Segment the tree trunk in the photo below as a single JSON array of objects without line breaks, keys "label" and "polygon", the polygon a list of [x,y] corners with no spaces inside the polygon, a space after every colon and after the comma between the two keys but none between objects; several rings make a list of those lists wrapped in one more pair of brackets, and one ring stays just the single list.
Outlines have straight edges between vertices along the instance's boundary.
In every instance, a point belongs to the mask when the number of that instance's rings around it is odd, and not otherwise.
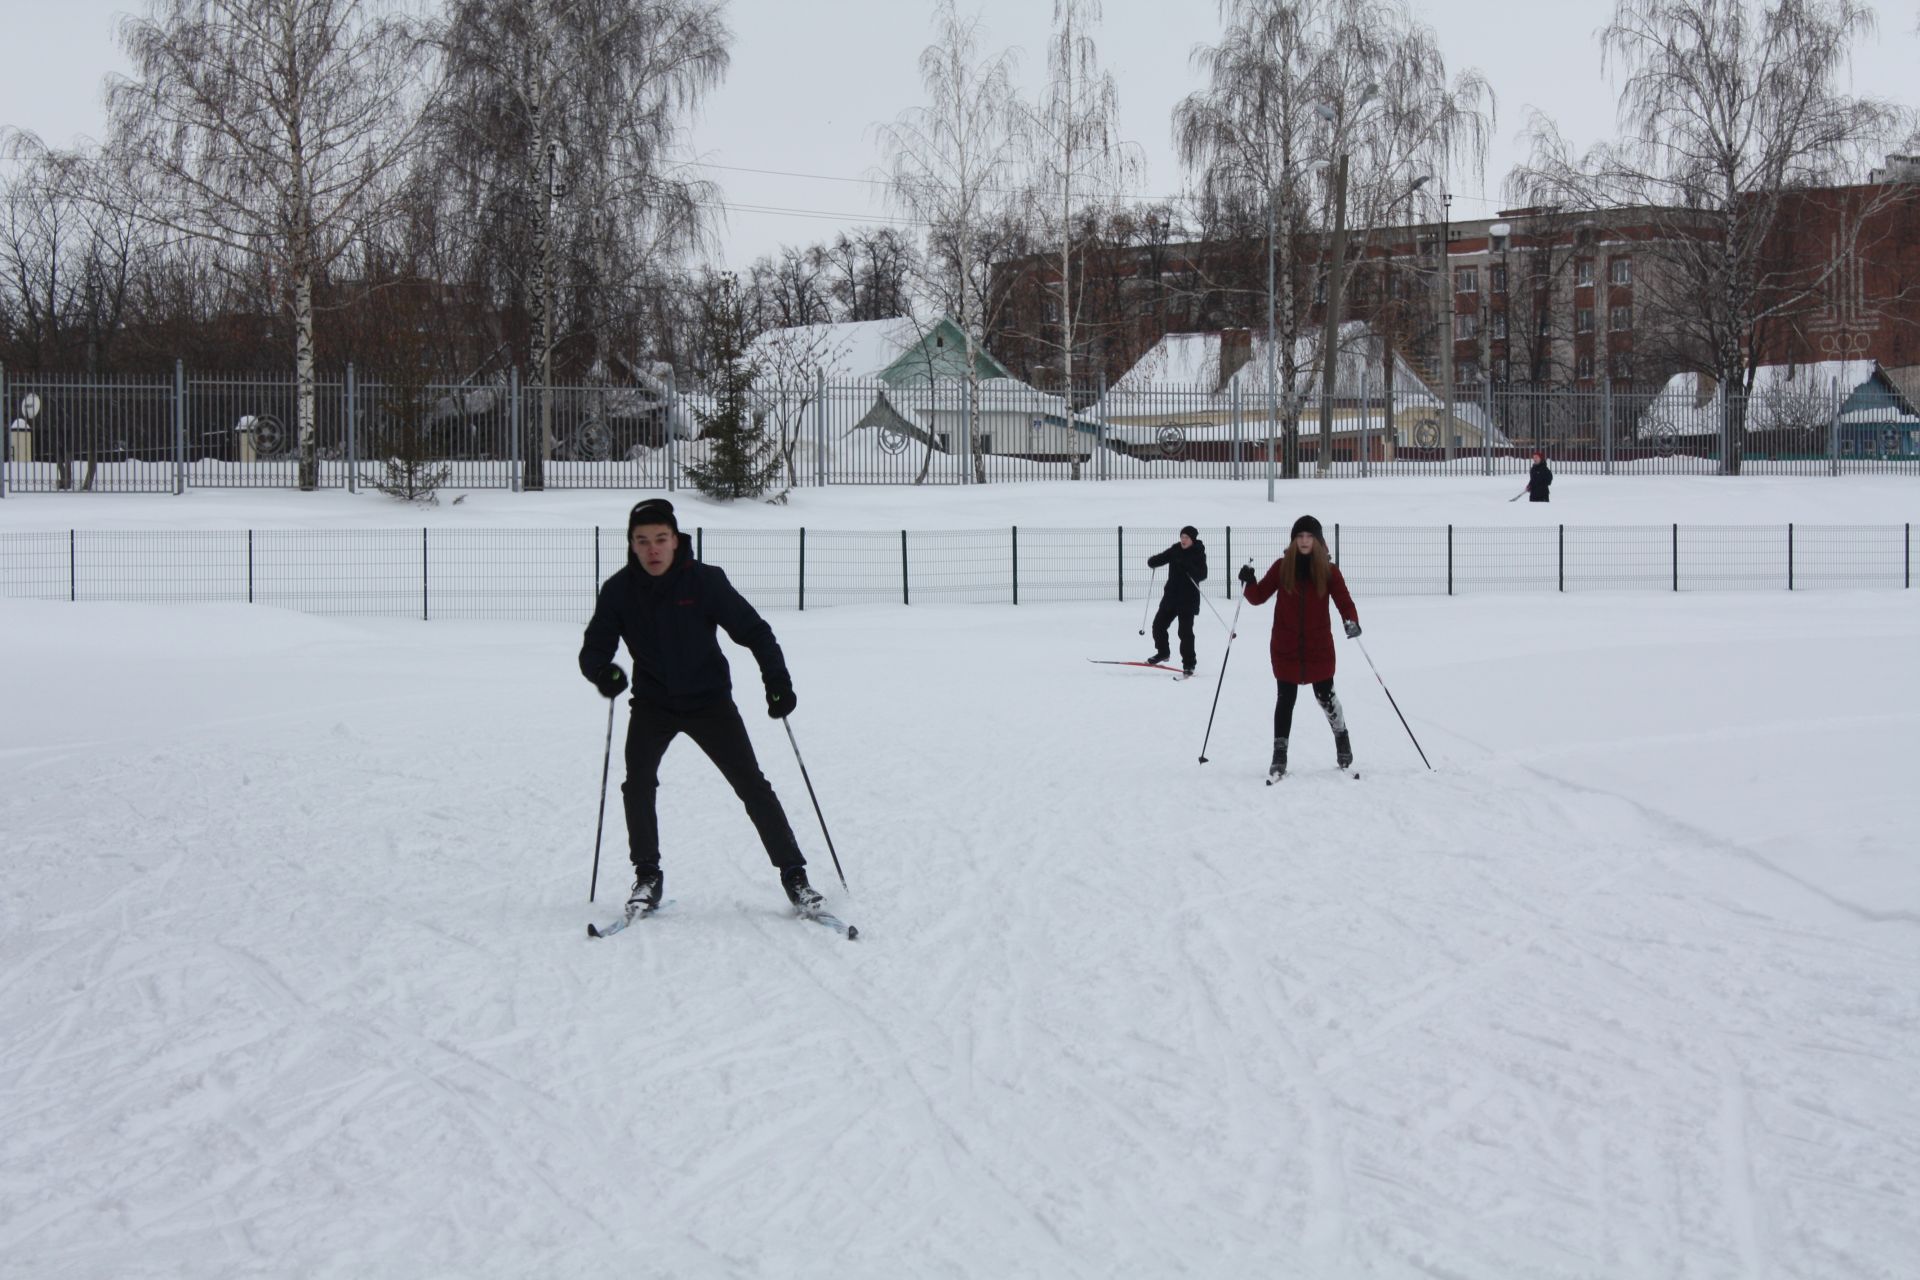
[{"label": "tree trunk", "polygon": [[315,380],[313,286],[311,269],[303,265],[296,268],[294,310],[296,341],[297,418],[299,447],[298,484],[302,491],[312,491],[318,487],[318,466],[316,428],[317,413]]}]

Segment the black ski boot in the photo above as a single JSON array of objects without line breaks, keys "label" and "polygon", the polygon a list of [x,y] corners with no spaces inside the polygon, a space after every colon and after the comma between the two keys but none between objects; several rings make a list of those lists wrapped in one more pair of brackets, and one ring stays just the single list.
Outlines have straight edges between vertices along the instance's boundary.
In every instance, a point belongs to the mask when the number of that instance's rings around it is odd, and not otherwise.
[{"label": "black ski boot", "polygon": [[794,907],[803,913],[810,914],[820,911],[824,901],[823,897],[810,885],[804,866],[782,868],[780,876],[783,888]]},{"label": "black ski boot", "polygon": [[1288,740],[1284,738],[1275,738],[1273,752],[1267,780],[1269,784],[1279,781],[1285,774],[1287,766]]},{"label": "black ski boot", "polygon": [[644,871],[636,868],[636,878],[625,907],[626,915],[629,920],[652,912],[658,908],[663,891],[663,875],[658,868]]},{"label": "black ski boot", "polygon": [[1353,759],[1349,733],[1345,731],[1340,731],[1335,734],[1337,764],[1338,768],[1345,770],[1351,767]]},{"label": "black ski boot", "polygon": [[1152,655],[1144,661],[1148,665],[1166,665],[1170,655],[1163,652]]}]

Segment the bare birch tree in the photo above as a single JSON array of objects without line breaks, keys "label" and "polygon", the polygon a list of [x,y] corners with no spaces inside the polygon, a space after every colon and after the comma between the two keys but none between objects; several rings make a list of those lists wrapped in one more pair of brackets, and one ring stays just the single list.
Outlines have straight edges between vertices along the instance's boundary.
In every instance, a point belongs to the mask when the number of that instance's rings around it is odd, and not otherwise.
[{"label": "bare birch tree", "polygon": [[[1659,239],[1647,249],[1661,268],[1636,279],[1636,305],[1656,311],[1661,324],[1677,338],[1676,353],[1727,391],[1721,467],[1730,475],[1742,470],[1744,407],[1769,321],[1806,306],[1853,251],[1842,244],[1823,266],[1782,268],[1769,263],[1767,250],[1788,194],[1862,173],[1873,149],[1897,133],[1911,115],[1889,101],[1849,96],[1838,89],[1852,48],[1873,30],[1872,11],[1857,0],[1618,0],[1611,22],[1600,33],[1604,65],[1626,73],[1618,104],[1623,136],[1576,155],[1568,140],[1544,118],[1531,130],[1532,158],[1509,176],[1509,191],[1529,202],[1593,207],[1651,205]],[[1864,210],[1849,223],[1856,228],[1875,211]]]},{"label": "bare birch tree", "polygon": [[[1023,229],[1019,205],[1023,179],[1023,111],[1012,84],[1012,54],[982,55],[978,19],[961,19],[954,0],[940,0],[934,15],[935,37],[918,62],[927,101],[879,129],[887,164],[889,194],[897,206],[927,226],[927,280],[934,303],[949,312],[965,336],[966,393],[971,404],[978,388],[978,344],[991,326],[995,303],[991,268],[1001,249]],[[931,432],[917,483],[923,482],[931,466],[933,445]]]},{"label": "bare birch tree", "polygon": [[1059,246],[1058,321],[1061,384],[1071,431],[1075,392],[1075,359],[1082,310],[1074,289],[1074,243],[1077,230],[1101,225],[1137,181],[1142,166],[1140,148],[1118,136],[1118,91],[1112,74],[1101,69],[1093,32],[1103,15],[1098,0],[1054,0],[1048,84],[1028,126],[1033,197],[1044,237],[1056,240]]},{"label": "bare birch tree", "polygon": [[621,282],[660,279],[683,252],[700,244],[711,226],[712,184],[686,176],[678,157],[693,111],[725,74],[731,36],[716,0],[453,0],[444,38],[447,110],[437,131],[437,152],[455,179],[455,199],[477,228],[482,274],[525,303],[532,317],[527,342],[533,384],[543,389],[534,444],[526,459],[525,484],[544,487],[544,462],[551,456],[554,353],[573,334],[584,335],[595,365],[605,366],[611,332],[639,298]]},{"label": "bare birch tree", "polygon": [[[1471,70],[1449,79],[1436,39],[1399,0],[1220,0],[1226,27],[1218,44],[1197,49],[1193,58],[1209,85],[1176,105],[1172,126],[1181,162],[1197,175],[1198,212],[1204,234],[1251,238],[1264,226],[1271,272],[1268,301],[1273,339],[1268,353],[1274,432],[1281,437],[1281,472],[1290,478],[1299,475],[1300,347],[1324,268],[1311,240],[1330,224],[1332,183],[1315,184],[1310,176],[1348,154],[1352,165],[1347,201],[1354,223],[1369,227],[1387,219],[1423,176],[1445,174],[1456,165],[1473,171],[1482,163],[1492,123],[1492,93],[1483,78]],[[1322,350],[1309,357],[1310,370],[1336,355]]]},{"label": "bare birch tree", "polygon": [[416,24],[367,0],[155,0],[149,16],[124,19],[119,33],[134,73],[109,85],[110,159],[121,163],[128,179],[112,197],[121,206],[177,234],[212,240],[259,264],[280,292],[294,324],[300,486],[317,486],[314,308],[315,282],[368,227],[392,216],[398,181],[418,140],[420,68],[426,51]]}]

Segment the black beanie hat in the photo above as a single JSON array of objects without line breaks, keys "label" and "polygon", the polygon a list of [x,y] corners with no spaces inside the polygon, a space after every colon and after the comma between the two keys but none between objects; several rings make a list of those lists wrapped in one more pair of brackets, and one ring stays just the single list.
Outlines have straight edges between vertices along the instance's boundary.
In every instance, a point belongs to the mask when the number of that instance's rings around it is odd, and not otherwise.
[{"label": "black beanie hat", "polygon": [[630,538],[634,529],[643,524],[659,524],[669,526],[677,535],[680,531],[671,501],[664,498],[649,498],[635,505],[629,515],[627,530]]},{"label": "black beanie hat", "polygon": [[1198,541],[1198,530],[1194,526],[1188,525],[1182,527],[1179,532],[1183,535]]},{"label": "black beanie hat", "polygon": [[1303,532],[1309,532],[1317,538],[1324,540],[1324,536],[1321,524],[1318,520],[1310,515],[1303,515],[1294,522],[1290,534],[1290,538],[1296,538]]}]

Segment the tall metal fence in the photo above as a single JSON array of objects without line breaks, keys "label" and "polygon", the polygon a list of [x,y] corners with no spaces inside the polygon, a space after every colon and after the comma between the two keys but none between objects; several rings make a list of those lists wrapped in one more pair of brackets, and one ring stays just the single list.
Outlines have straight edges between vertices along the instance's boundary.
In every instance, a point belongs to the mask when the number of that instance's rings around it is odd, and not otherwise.
[{"label": "tall metal fence", "polygon": [[[250,603],[320,614],[452,619],[585,620],[603,579],[625,562],[624,529],[437,529],[420,527],[376,530],[94,531],[0,532],[0,597],[86,602]],[[1356,590],[1368,596],[1633,591],[1911,589],[1912,525],[1403,527],[1335,525],[1329,543]],[[693,530],[696,556],[719,565],[757,607],[802,609],[851,604],[1001,603],[1144,600],[1156,584],[1145,560],[1168,543],[1164,528],[1002,528],[967,530]],[[1286,527],[1223,528],[1208,538],[1214,572],[1204,590],[1227,600],[1237,589],[1233,567],[1250,559],[1263,566],[1285,552]]]},{"label": "tall metal fence", "polygon": [[[1696,474],[1731,470],[1767,474],[1920,473],[1920,417],[1896,397],[1871,404],[1836,384],[1701,400],[1669,390],[1542,390],[1479,384],[1446,403],[1427,392],[1362,386],[1323,402],[1187,385],[1085,386],[1068,398],[1009,381],[897,383],[815,381],[756,387],[750,404],[793,485],[994,483],[1167,477],[1237,479],[1299,475],[1522,474],[1540,450],[1557,471],[1604,474]],[[317,487],[353,490],[387,483],[396,458],[438,470],[445,488],[679,488],[712,448],[703,435],[714,406],[703,394],[655,385],[527,387],[515,372],[487,385],[404,387],[359,379],[351,370],[316,380],[310,452]],[[0,370],[7,445],[0,452],[0,496],[49,492],[171,492],[220,487],[296,488],[301,482],[298,386],[286,377],[199,376],[177,365],[170,376],[94,378]]]}]

